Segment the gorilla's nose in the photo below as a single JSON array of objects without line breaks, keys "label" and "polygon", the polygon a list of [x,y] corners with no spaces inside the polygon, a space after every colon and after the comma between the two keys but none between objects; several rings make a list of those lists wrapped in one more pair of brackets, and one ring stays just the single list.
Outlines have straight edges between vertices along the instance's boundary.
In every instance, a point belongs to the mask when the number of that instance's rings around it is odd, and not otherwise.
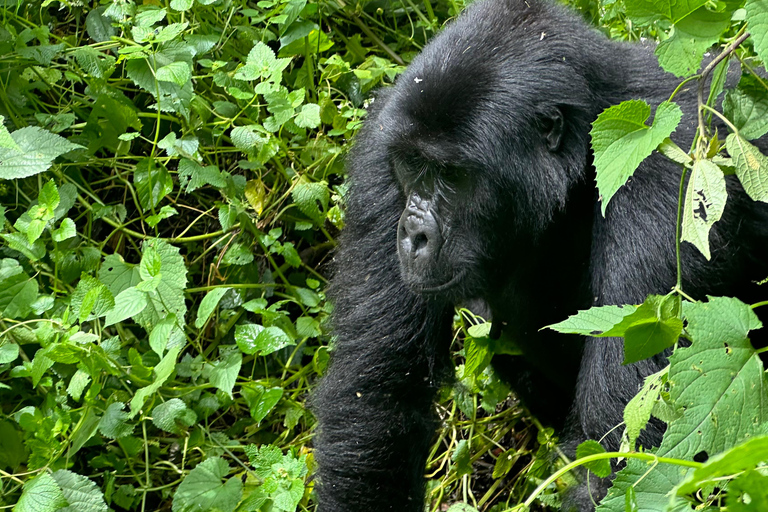
[{"label": "gorilla's nose", "polygon": [[404,211],[400,221],[398,237],[401,258],[413,261],[419,259],[419,264],[428,263],[435,260],[441,244],[441,237],[438,225],[433,215],[427,211],[409,208]]}]

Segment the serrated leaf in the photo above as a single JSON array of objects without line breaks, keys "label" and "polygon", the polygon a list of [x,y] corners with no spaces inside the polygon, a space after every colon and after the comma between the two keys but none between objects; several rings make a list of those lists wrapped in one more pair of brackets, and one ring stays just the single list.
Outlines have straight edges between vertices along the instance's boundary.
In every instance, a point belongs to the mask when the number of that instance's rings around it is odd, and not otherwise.
[{"label": "serrated leaf", "polygon": [[664,379],[668,374],[669,367],[666,367],[660,371],[646,377],[642,387],[638,394],[629,401],[624,409],[623,417],[625,422],[629,445],[631,451],[635,449],[637,438],[639,437],[641,430],[645,428],[651,416],[654,406],[659,399]]},{"label": "serrated leaf", "polygon": [[59,512],[107,512],[109,509],[104,499],[104,495],[95,483],[86,477],[67,470],[58,470],[53,473],[53,478],[62,490],[64,497],[67,501],[69,506],[59,509]]},{"label": "serrated leaf", "polygon": [[692,173],[688,183],[683,210],[682,236],[680,240],[692,243],[704,256],[708,261],[711,257],[709,243],[709,233],[712,227],[721,217],[725,208],[727,197],[725,177],[719,167],[709,160],[696,160],[693,166]]},{"label": "serrated leaf", "polygon": [[160,239],[150,239],[142,242],[142,253],[155,253],[159,258],[160,263],[159,272],[159,278],[154,293],[149,295],[147,308],[136,317],[137,322],[149,332],[159,322],[170,314],[174,314],[180,325],[184,325],[187,308],[184,295],[184,290],[187,284],[187,270],[183,257],[179,254],[179,249]]},{"label": "serrated leaf", "polygon": [[249,407],[252,418],[259,424],[277,404],[282,397],[283,393],[283,389],[279,387],[275,387],[267,389],[263,386],[256,384],[244,385],[241,389],[241,393]]},{"label": "serrated leaf", "polygon": [[751,38],[753,42],[755,51],[764,63],[768,63],[768,1],[764,0],[747,0],[745,4],[747,27],[750,32]]},{"label": "serrated leaf", "polygon": [[72,143],[60,136],[38,127],[24,127],[10,134],[17,148],[0,146],[0,179],[17,179],[32,176],[45,171],[51,166],[55,158],[76,149],[83,149],[80,145]]},{"label": "serrated leaf", "polygon": [[653,123],[650,127],[645,124],[651,113],[650,105],[640,100],[629,100],[607,109],[598,116],[590,133],[592,138],[591,146],[595,155],[594,163],[597,174],[597,184],[601,197],[601,205],[603,216],[611,198],[635,171],[642,162],[646,158],[675,130],[682,117],[682,112],[679,106],[670,102],[663,102],[658,106]]},{"label": "serrated leaf", "polygon": [[111,37],[117,35],[116,30],[111,24],[111,20],[107,17],[103,15],[106,8],[106,6],[101,6],[90,11],[87,16],[85,21],[86,25],[86,29],[89,37],[98,43],[111,40]]},{"label": "serrated leaf", "polygon": [[179,422],[187,426],[192,426],[188,420],[196,417],[195,413],[190,409],[186,405],[180,398],[173,398],[155,407],[152,411],[152,422],[159,428],[167,432],[177,433],[181,432],[177,422]]},{"label": "serrated leaf", "polygon": [[70,302],[74,315],[78,318],[81,323],[91,319],[97,318],[105,315],[115,306],[115,300],[109,289],[97,279],[87,275],[83,274],[75,290],[72,294]]},{"label": "serrated leaf", "polygon": [[226,292],[232,288],[225,287],[223,288],[215,288],[209,291],[202,300],[198,309],[197,317],[195,321],[195,327],[199,329],[204,326],[217,306],[220,300]]},{"label": "serrated leaf", "polygon": [[116,402],[109,405],[103,415],[99,423],[98,429],[101,434],[111,439],[118,439],[130,435],[134,429],[134,425],[128,424],[129,414],[123,411],[125,404],[121,402]]},{"label": "serrated leaf", "polygon": [[320,107],[316,104],[311,103],[303,105],[301,109],[295,117],[294,121],[297,126],[301,128],[316,128],[321,125],[320,112]]},{"label": "serrated leaf", "polygon": [[257,324],[241,324],[236,327],[235,340],[238,346],[243,353],[251,355],[256,354],[263,356],[270,354],[287,346],[294,345],[294,340],[287,335],[283,330],[276,326],[264,327]]},{"label": "serrated leaf", "polygon": [[704,465],[689,474],[687,478],[677,488],[677,495],[683,496],[694,492],[707,483],[757,467],[760,463],[768,461],[768,437],[763,436],[751,439],[723,453],[708,459]]},{"label": "serrated leaf", "polygon": [[57,242],[61,242],[68,239],[76,236],[76,228],[75,224],[73,220],[69,218],[64,218],[59,227],[52,232],[52,236],[53,240]]},{"label": "serrated leaf", "polygon": [[171,176],[163,165],[149,158],[144,158],[137,163],[134,175],[134,182],[141,206],[145,210],[150,210],[158,205],[161,200],[173,190],[173,181]]},{"label": "serrated leaf", "polygon": [[[707,303],[684,303],[684,312],[688,322],[687,330],[692,342],[691,346],[678,348],[670,358],[669,383],[671,400],[682,409],[682,416],[671,422],[656,453],[660,456],[690,460],[701,451],[710,454],[720,453],[762,432],[763,426],[768,419],[768,397],[763,366],[748,338],[748,331],[762,326],[750,307],[735,299],[710,297]],[[625,489],[634,485],[639,510],[666,510],[671,501],[667,495],[675,485],[684,479],[690,470],[672,465],[660,464],[652,468],[644,462],[629,460],[626,468],[619,472],[609,493],[598,508],[598,512],[625,512]]]},{"label": "serrated leaf", "polygon": [[12,512],[54,512],[67,505],[67,501],[57,483],[49,473],[43,472],[38,476],[28,481],[24,485],[22,495],[14,507]]},{"label": "serrated leaf", "polygon": [[105,321],[105,326],[112,325],[121,322],[142,312],[147,307],[148,303],[147,294],[135,288],[128,288],[116,296],[114,300],[115,302],[114,308],[107,314]]},{"label": "serrated leaf", "polygon": [[179,161],[178,172],[179,178],[182,186],[186,186],[185,192],[190,193],[197,189],[206,185],[210,185],[217,188],[222,188],[226,187],[227,183],[218,167],[213,165],[203,166],[196,162],[187,158],[183,158]]},{"label": "serrated leaf", "polygon": [[317,224],[323,224],[328,208],[328,203],[330,199],[330,194],[326,181],[320,182],[301,182],[296,185],[292,192],[292,198],[301,211]]},{"label": "serrated leaf", "polygon": [[197,512],[203,510],[216,510],[222,512],[233,512],[242,496],[242,482],[239,477],[233,477],[221,482],[229,473],[229,465],[221,457],[212,457],[198,464],[180,484],[173,497],[172,512]]},{"label": "serrated leaf", "polygon": [[234,386],[242,364],[242,354],[236,349],[223,351],[222,349],[221,359],[210,366],[212,366],[209,379],[210,383],[231,397]]},{"label": "serrated leaf", "polygon": [[158,81],[172,82],[180,86],[182,86],[191,79],[191,70],[188,64],[183,61],[176,61],[160,68],[156,71],[156,76]]},{"label": "serrated leaf", "polygon": [[726,91],[725,97],[723,101],[723,113],[734,125],[738,130],[740,136],[747,140],[757,139],[768,133],[768,92],[753,75],[743,75],[737,88]]},{"label": "serrated leaf", "polygon": [[131,411],[127,418],[134,418],[141,410],[147,398],[157,392],[160,388],[171,375],[175,369],[176,361],[182,347],[171,347],[154,369],[154,377],[151,384],[138,390],[130,402]]},{"label": "serrated leaf", "polygon": [[637,306],[629,305],[618,306],[614,305],[598,306],[585,310],[579,311],[562,322],[544,327],[562,333],[572,334],[593,335],[597,335],[609,330],[622,321],[627,316],[635,312]]},{"label": "serrated leaf", "polygon": [[171,8],[177,11],[187,11],[193,6],[194,0],[171,0],[170,5]]},{"label": "serrated leaf", "polygon": [[5,344],[0,345],[0,364],[5,364],[10,363],[17,359],[19,355],[19,345],[10,342],[6,342]]},{"label": "serrated leaf", "polygon": [[[599,442],[592,440],[587,440],[578,445],[576,452],[576,458],[579,459],[592,455],[606,453],[606,451]],[[610,476],[611,470],[610,459],[600,459],[583,464],[588,470],[592,472],[597,476],[603,478]]]},{"label": "serrated leaf", "polygon": [[736,173],[745,191],[753,200],[758,201],[768,202],[768,158],[764,155],[754,146],[741,137],[733,133],[728,135],[726,142],[726,146],[736,168]]}]

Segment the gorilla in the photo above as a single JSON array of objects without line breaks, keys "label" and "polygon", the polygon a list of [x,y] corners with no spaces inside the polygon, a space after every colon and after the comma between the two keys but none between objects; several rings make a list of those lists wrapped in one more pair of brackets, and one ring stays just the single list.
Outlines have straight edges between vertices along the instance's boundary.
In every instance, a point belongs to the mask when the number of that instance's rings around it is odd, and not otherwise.
[{"label": "gorilla", "polygon": [[[601,214],[590,145],[591,122],[607,107],[637,97],[654,106],[667,99],[681,81],[660,69],[652,47],[613,41],[586,25],[578,16],[546,0],[479,0],[433,39],[396,82],[378,94],[348,159],[350,185],[345,226],[334,261],[335,273],[328,293],[334,302],[335,345],[329,370],[312,397],[319,426],[316,440],[319,512],[422,512],[424,505],[426,457],[438,423],[432,400],[454,370],[448,355],[454,306],[482,302],[497,326],[520,346],[524,356],[494,356],[493,364],[535,416],[561,429],[570,447],[587,438],[602,439],[606,449],[618,449],[623,408],[636,393],[645,376],[667,365],[664,355],[623,367],[622,339],[568,336],[541,329],[591,305],[640,304],[648,294],[668,292],[676,283],[675,224],[681,169],[657,153],[647,159]],[[768,276],[768,213],[729,178],[729,205],[709,237],[714,251],[708,262],[687,243],[683,248],[684,289],[692,296],[727,295],[750,299],[752,280]],[[672,138],[682,147],[690,147],[696,126],[696,86],[674,97],[686,115]],[[640,440],[645,447],[659,443],[664,426],[651,423]],[[582,511],[595,509],[585,487],[574,493],[571,506]],[[611,482],[590,485],[592,494],[598,500]]]}]

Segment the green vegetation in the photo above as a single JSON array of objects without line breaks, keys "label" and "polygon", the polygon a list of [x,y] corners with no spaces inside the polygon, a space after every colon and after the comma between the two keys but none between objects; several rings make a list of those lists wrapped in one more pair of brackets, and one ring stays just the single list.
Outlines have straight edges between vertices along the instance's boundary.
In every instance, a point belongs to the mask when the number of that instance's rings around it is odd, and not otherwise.
[{"label": "green vegetation", "polygon": [[[327,264],[344,220],[344,150],[363,119],[372,88],[391,82],[439,28],[464,7],[464,0],[367,2],[291,0],[117,0],[87,5],[65,0],[6,0],[0,4],[0,436],[0,508],[19,512],[135,510],[214,510],[228,512],[313,510],[311,435],[315,420],[305,406],[309,391],[328,363],[330,305],[325,299]],[[576,463],[543,455],[555,449],[554,434],[523,413],[489,365],[493,353],[516,354],[513,343],[488,339],[490,326],[463,309],[456,314],[457,381],[443,392],[436,407],[444,422],[428,464],[430,510],[472,511],[500,511],[535,503],[556,506],[576,464],[605,476],[608,458],[622,456],[629,461],[601,510],[682,510],[691,503],[716,511],[728,490],[728,511],[758,511],[767,507],[768,418],[763,365],[746,336],[761,325],[749,306],[728,298],[690,302],[679,282],[668,296],[651,296],[641,305],[592,309],[551,327],[561,331],[625,337],[627,363],[649,357],[685,338],[692,346],[676,349],[668,368],[650,378],[625,412],[626,442],[622,453],[606,453],[596,440],[580,446]],[[768,132],[768,86],[761,76],[746,73],[738,88],[725,94],[722,113],[714,110],[728,60],[739,58],[747,71],[768,61],[768,4],[763,0],[676,3],[633,0],[600,3],[584,0],[572,3],[615,38],[656,37],[660,63],[684,82],[704,79],[694,74],[706,49],[716,43],[724,58],[702,74],[714,76],[714,90],[700,102],[699,133],[694,147],[681,149],[667,139],[682,118],[673,98],[659,107],[649,127],[650,107],[639,100],[610,108],[595,122],[592,135],[603,208],[644,159],[656,148],[682,166],[679,235],[709,257],[709,229],[721,216],[726,200],[724,174],[736,174],[753,200],[768,201],[768,158],[748,142]],[[652,415],[670,424],[663,443],[655,452],[636,450],[637,436]],[[732,132],[722,139],[707,127],[713,116],[724,118]],[[710,454],[707,463],[693,461],[701,449]]]}]

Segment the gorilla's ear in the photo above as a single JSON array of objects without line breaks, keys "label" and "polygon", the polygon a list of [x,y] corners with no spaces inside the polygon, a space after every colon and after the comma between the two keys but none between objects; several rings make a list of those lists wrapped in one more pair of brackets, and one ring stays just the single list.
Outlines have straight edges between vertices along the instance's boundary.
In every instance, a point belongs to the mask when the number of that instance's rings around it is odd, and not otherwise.
[{"label": "gorilla's ear", "polygon": [[544,139],[550,152],[554,152],[559,149],[562,141],[564,129],[564,117],[561,109],[557,107],[552,107],[540,114],[540,125]]}]

